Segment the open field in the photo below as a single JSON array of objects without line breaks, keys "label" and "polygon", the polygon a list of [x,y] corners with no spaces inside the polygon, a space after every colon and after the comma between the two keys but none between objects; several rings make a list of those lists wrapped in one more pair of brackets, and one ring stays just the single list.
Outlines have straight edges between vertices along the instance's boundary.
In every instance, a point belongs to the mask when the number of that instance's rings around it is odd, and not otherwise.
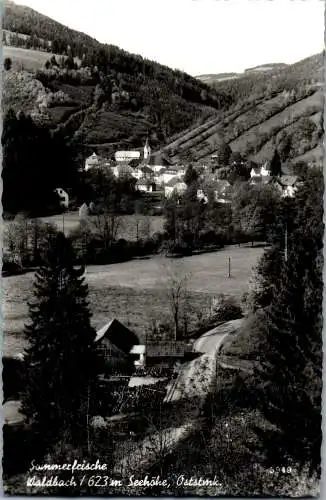
[{"label": "open field", "polygon": [[26,49],[17,47],[9,46],[3,46],[3,57],[6,58],[6,57],[11,58],[13,64],[13,68],[17,70],[23,69],[31,71],[43,68],[47,60],[51,58],[52,54],[48,52],[44,52],[31,49]]},{"label": "open field", "polygon": [[[168,259],[161,257],[135,260],[123,263],[99,266],[88,266],[86,276],[90,291],[90,304],[93,315],[93,327],[100,328],[114,316],[136,332],[142,339],[152,318],[161,319],[168,314],[167,284],[169,279],[169,268],[173,268],[173,273],[181,275],[189,274],[188,286],[192,311],[199,310],[209,306],[211,298],[219,293],[231,294],[240,299],[247,290],[248,282],[258,258],[262,255],[263,248],[238,247],[232,246],[216,252],[192,256],[180,259]],[[28,318],[27,302],[31,299],[33,272],[23,275],[3,278],[4,313],[4,329],[3,354],[7,356],[19,354],[27,344],[22,331]],[[231,278],[227,278],[228,257],[231,257]]]},{"label": "open field", "polygon": [[[136,240],[137,228],[137,224],[138,222],[139,237],[144,236],[146,232],[150,236],[157,232],[163,231],[163,227],[164,217],[162,216],[125,215],[119,217],[119,228],[117,237],[132,240]],[[57,215],[41,218],[42,221],[51,223],[56,225],[60,231],[63,229],[67,236],[70,232],[78,227],[80,220],[78,212],[68,212],[63,215]]]}]

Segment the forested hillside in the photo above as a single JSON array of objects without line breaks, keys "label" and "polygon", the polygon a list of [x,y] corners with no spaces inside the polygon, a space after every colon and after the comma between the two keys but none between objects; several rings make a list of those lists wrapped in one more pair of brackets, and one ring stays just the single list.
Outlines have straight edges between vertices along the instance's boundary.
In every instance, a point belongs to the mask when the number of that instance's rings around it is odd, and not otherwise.
[{"label": "forested hillside", "polygon": [[[139,146],[148,132],[154,147],[165,144],[167,138],[197,122],[215,114],[218,110],[227,108],[230,102],[228,97],[194,78],[184,73],[145,59],[138,55],[131,54],[115,46],[101,44],[87,35],[72,30],[26,7],[16,5],[6,0],[5,4],[3,25],[6,30],[5,42],[21,50],[21,59],[31,57],[30,49],[49,52],[49,60],[42,69],[35,62],[35,71],[31,74],[17,70],[16,64],[4,76],[4,110],[11,108],[31,112],[35,120],[54,128],[59,125],[67,137],[73,140],[76,147],[83,155],[95,148],[102,152],[111,153],[116,147]],[[5,49],[5,53],[10,57],[10,49]]]},{"label": "forested hillside", "polygon": [[[9,185],[15,188],[21,173],[31,192],[38,183],[51,183],[50,189],[59,185],[74,191],[77,169],[83,166],[85,157],[93,151],[109,156],[120,148],[141,148],[148,134],[153,150],[162,150],[168,154],[173,164],[181,160],[205,160],[225,146],[248,159],[260,161],[271,157],[277,149],[283,163],[316,160],[322,158],[323,116],[323,55],[319,54],[284,68],[277,65],[271,70],[249,71],[242,77],[220,81],[210,86],[191,76],[127,52],[117,47],[103,44],[82,33],[78,33],[26,7],[16,5],[6,0],[3,20],[5,49],[3,103],[5,115],[2,143],[4,152],[3,169],[7,192],[4,198],[8,202],[14,197]],[[31,160],[28,171],[25,158],[38,157],[37,165]],[[33,142],[27,143],[30,136],[34,137]],[[57,169],[59,163],[66,167]],[[27,193],[26,184],[21,183]]]},{"label": "forested hillside", "polygon": [[203,159],[219,149],[221,141],[228,144],[233,151],[257,161],[271,158],[275,149],[278,149],[283,161],[295,162],[301,160],[309,161],[322,158],[323,117],[323,54],[318,54],[283,68],[277,67],[269,71],[250,71],[240,78],[229,79],[211,84],[217,91],[227,95],[231,103],[229,108],[200,126],[191,127],[182,134],[172,138],[169,144],[164,148],[176,162],[183,153],[196,159]]}]

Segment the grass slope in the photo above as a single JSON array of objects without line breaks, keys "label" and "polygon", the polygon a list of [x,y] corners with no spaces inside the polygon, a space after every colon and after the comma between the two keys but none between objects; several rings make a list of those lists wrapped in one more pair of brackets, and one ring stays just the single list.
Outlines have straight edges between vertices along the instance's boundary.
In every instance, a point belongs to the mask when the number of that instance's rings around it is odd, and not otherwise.
[{"label": "grass slope", "polygon": [[[122,216],[118,217],[119,223],[117,238],[122,238],[131,241],[135,241],[137,238],[137,225],[138,223],[139,238],[145,237],[145,230],[147,235],[152,236],[155,232],[163,232],[164,216],[125,215]],[[80,222],[80,218],[78,212],[69,212],[62,215],[55,215],[40,218],[44,222],[54,224],[60,230],[64,227],[65,234],[68,235],[70,232],[78,227]],[[5,227],[8,223],[8,221],[4,221]]]},{"label": "grass slope", "polygon": [[43,68],[46,62],[53,54],[36,50],[10,46],[3,45],[3,55],[4,59],[9,58],[12,60],[13,68],[17,70],[20,70],[24,69],[28,71],[34,71],[38,69]]},{"label": "grass slope", "polygon": [[[5,56],[12,56],[14,69],[4,74],[4,112],[11,106],[17,111],[21,109],[32,113],[34,117],[51,127],[60,127],[69,141],[73,143],[77,157],[82,159],[94,149],[101,154],[111,155],[117,148],[139,147],[149,132],[152,147],[169,153],[173,162],[180,162],[181,154],[190,153],[198,160],[206,159],[217,150],[222,137],[232,148],[255,160],[268,158],[284,139],[280,135],[283,131],[292,143],[288,159],[292,161],[303,156],[308,160],[319,157],[322,134],[321,118],[315,118],[323,109],[322,85],[323,81],[323,56],[318,54],[292,65],[267,64],[246,70],[243,74],[219,74],[216,81],[213,75],[202,75],[197,79],[113,46],[104,45],[82,33],[76,32],[31,9],[5,0],[4,28],[21,36],[38,37],[44,41],[52,42],[53,51],[63,54],[71,45],[75,57],[79,57],[86,50],[88,56],[105,57],[105,73],[120,96],[118,101],[110,102],[110,98],[99,104],[96,98],[98,81],[94,80],[71,83],[60,75],[31,74],[30,71],[38,71],[50,54],[43,52],[12,47],[5,48]],[[303,124],[300,119],[304,117],[311,119],[315,132],[309,136],[303,146],[296,138]],[[49,105],[40,114],[40,105],[49,93],[61,91],[66,95],[64,101]],[[127,101],[119,101],[122,95],[127,93]],[[29,71],[16,71],[22,67]]]},{"label": "grass slope", "polygon": [[[4,88],[7,95],[4,104],[4,111],[11,107],[17,110],[32,112],[35,119],[51,127],[60,125],[66,137],[73,142],[76,149],[82,157],[89,153],[89,149],[98,146],[100,153],[110,154],[118,147],[138,147],[149,133],[152,147],[163,145],[167,137],[195,123],[201,118],[205,119],[228,104],[228,99],[209,86],[185,73],[143,58],[139,55],[129,53],[118,47],[101,43],[87,35],[73,30],[27,7],[5,0],[4,5],[3,27],[8,35],[7,45],[15,45],[5,49],[5,55],[13,60],[13,72],[19,70],[34,71],[33,78],[35,87],[42,83],[44,93],[63,91],[70,102],[69,106],[60,102],[44,108],[44,101],[41,114],[39,106],[42,99],[37,92],[24,94],[23,89],[15,88],[14,81],[19,88],[21,75],[17,74],[7,89],[7,74],[4,79]],[[93,72],[88,83],[62,70],[59,75],[43,71],[44,64],[52,55],[41,50],[50,46],[55,55],[65,54],[71,50],[75,60],[85,57],[84,62],[91,69],[98,68],[101,72]],[[96,97],[99,91],[98,87],[103,81],[100,73],[108,79],[112,88],[105,96],[100,104]],[[80,93],[89,94],[85,100]],[[71,86],[64,85],[74,79]],[[16,94],[20,94],[20,99],[16,101]]]},{"label": "grass slope", "polygon": [[[208,306],[211,298],[219,293],[234,295],[239,300],[247,289],[252,270],[262,253],[262,248],[238,247],[229,247],[220,251],[174,260],[157,257],[104,266],[88,266],[86,277],[90,292],[90,304],[93,315],[92,324],[99,329],[114,316],[136,332],[143,339],[148,325],[152,319],[161,320],[169,313],[166,285],[170,266],[181,274],[190,274],[189,284],[190,302],[193,313]],[[33,272],[25,275],[8,277],[3,279],[4,304],[3,308],[4,322],[3,355],[12,356],[21,352],[27,344],[23,332],[24,325],[28,320],[28,302],[31,298],[33,278]],[[227,279],[227,269],[228,257],[231,257],[232,277]]]},{"label": "grass slope", "polygon": [[[274,150],[284,139],[285,133],[291,142],[291,148],[288,161],[296,161],[302,158],[308,161],[321,159],[323,98],[322,88],[323,76],[323,56],[319,54],[292,65],[266,65],[248,71],[246,75],[225,81],[214,82],[214,88],[234,96],[236,103],[226,111],[217,114],[200,125],[190,127],[182,133],[172,137],[162,150],[172,153],[171,157],[174,162],[180,161],[180,154],[191,153],[196,160],[203,160],[216,152],[222,139],[229,144],[233,151],[237,151],[256,161],[270,159]],[[295,140],[304,124],[303,118],[310,120],[315,131],[304,141]],[[213,75],[203,75],[209,77],[212,82]]]}]

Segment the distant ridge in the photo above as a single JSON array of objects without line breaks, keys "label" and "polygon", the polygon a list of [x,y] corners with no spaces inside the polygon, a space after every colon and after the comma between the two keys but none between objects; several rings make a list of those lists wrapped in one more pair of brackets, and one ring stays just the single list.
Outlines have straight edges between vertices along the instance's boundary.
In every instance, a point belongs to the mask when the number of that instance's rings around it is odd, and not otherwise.
[{"label": "distant ridge", "polygon": [[240,78],[248,73],[253,72],[274,71],[272,70],[283,69],[290,65],[283,63],[265,63],[267,64],[257,65],[257,66],[245,69],[242,73],[233,72],[229,72],[213,74],[202,74],[195,77],[205,83],[210,84],[217,82],[238,78]]},{"label": "distant ridge", "polygon": [[290,65],[283,63],[272,63],[268,64],[264,64],[258,65],[254,67],[248,68],[244,70],[244,73],[255,71],[269,71],[278,69],[282,69],[287,67]]},{"label": "distant ridge", "polygon": [[176,163],[184,157],[191,157],[194,162],[206,162],[213,154],[217,153],[222,143],[228,144],[233,152],[237,152],[254,161],[260,162],[271,158],[276,147],[287,162],[292,163],[302,160],[307,162],[320,161],[323,155],[323,110],[324,52],[304,59],[294,64],[288,65],[280,63],[266,64],[249,69],[245,73],[219,80],[213,75],[201,75],[211,79],[210,83],[215,89],[232,97],[233,104],[227,110],[197,126],[192,127],[173,137],[162,150],[170,155],[170,159]]}]

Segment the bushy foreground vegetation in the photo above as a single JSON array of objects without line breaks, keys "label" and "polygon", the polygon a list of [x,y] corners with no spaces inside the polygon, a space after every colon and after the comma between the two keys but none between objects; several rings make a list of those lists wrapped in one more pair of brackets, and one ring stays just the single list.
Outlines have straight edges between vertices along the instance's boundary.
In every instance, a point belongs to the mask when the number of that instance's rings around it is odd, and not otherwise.
[{"label": "bushy foreground vegetation", "polygon": [[[274,236],[257,269],[256,286],[252,288],[247,298],[248,316],[240,330],[222,350],[222,363],[216,365],[216,386],[207,400],[200,417],[196,414],[196,429],[187,431],[174,450],[165,441],[171,425],[168,413],[172,411],[156,401],[152,410],[160,408],[162,412],[147,418],[147,424],[138,422],[140,433],[137,438],[114,444],[110,437],[118,436],[115,431],[103,433],[99,427],[85,434],[85,418],[92,415],[92,399],[85,398],[81,391],[87,387],[87,381],[80,379],[78,383],[79,391],[67,405],[63,403],[69,384],[65,384],[63,379],[54,377],[51,382],[55,397],[60,397],[60,417],[52,428],[60,432],[60,421],[66,426],[65,412],[69,410],[69,420],[76,413],[74,433],[65,432],[51,444],[53,436],[48,436],[46,461],[71,460],[77,455],[94,462],[98,456],[110,464],[113,455],[123,464],[112,451],[118,445],[128,457],[128,447],[141,447],[142,440],[147,440],[159,461],[154,460],[149,473],[163,475],[174,485],[174,489],[155,488],[155,493],[166,494],[250,495],[287,494],[292,496],[314,494],[318,491],[318,479],[320,472],[321,420],[321,357],[322,237],[323,233],[322,214],[323,181],[321,171],[312,171],[290,206],[286,200],[276,210],[278,224],[274,225]],[[31,325],[28,329],[32,340],[28,356],[33,356],[33,363],[27,365],[29,376],[34,379],[24,398],[27,415],[31,415],[29,408],[33,408],[35,426],[47,423],[51,392],[40,382],[57,355],[52,355],[57,348],[56,329],[66,328],[61,319],[65,314],[67,301],[74,305],[79,293],[86,293],[82,280],[73,268],[68,273],[70,258],[64,265],[66,254],[55,247],[55,253],[40,270],[34,303],[31,307]],[[79,341],[72,350],[74,325],[79,325],[79,315],[86,304],[79,298],[76,303],[76,314],[71,317],[65,343],[61,345],[62,352],[71,353],[81,361],[86,354]],[[217,477],[218,486],[176,486],[177,476]],[[46,337],[33,333],[47,329],[46,308],[57,309],[56,320]],[[287,249],[285,253],[281,221],[290,221]],[[252,369],[246,372],[241,369],[241,358],[251,362]],[[59,235],[55,240],[60,245],[71,245]],[[152,494],[154,489],[138,489],[138,494]],[[93,485],[77,490],[81,493],[91,493]],[[233,316],[234,306],[231,301],[225,311]],[[165,442],[154,440],[159,428]],[[52,283],[58,293],[55,297],[48,287]],[[141,463],[134,463],[132,467],[141,473]],[[105,440],[106,448],[96,446],[100,439]],[[71,378],[71,372],[63,366],[62,373]],[[238,369],[231,368],[235,359],[240,364]],[[186,415],[194,417],[193,409],[188,408]],[[36,397],[40,389],[45,391],[42,398]],[[120,493],[113,487],[105,491],[112,493]],[[44,348],[47,354],[47,363],[43,364]],[[81,432],[77,442],[74,437],[79,428]],[[138,403],[134,399],[129,402],[136,408]],[[88,328],[88,322],[83,319],[83,328]],[[80,413],[79,404],[85,405]]]}]

